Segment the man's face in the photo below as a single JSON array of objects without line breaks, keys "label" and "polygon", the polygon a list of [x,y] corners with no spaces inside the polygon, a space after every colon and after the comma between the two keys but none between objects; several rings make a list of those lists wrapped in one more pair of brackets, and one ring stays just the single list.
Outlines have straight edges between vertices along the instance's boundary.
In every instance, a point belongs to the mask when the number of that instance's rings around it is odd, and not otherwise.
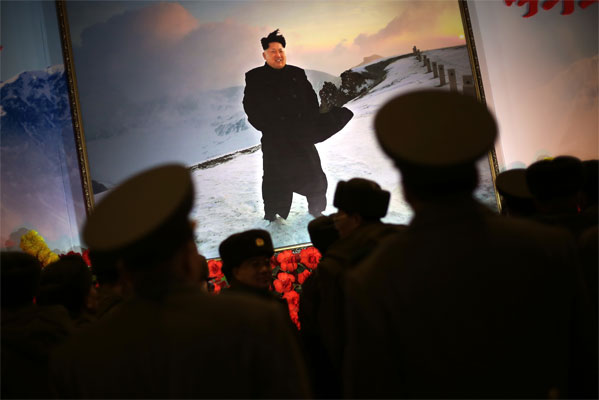
[{"label": "man's face", "polygon": [[281,43],[275,42],[270,42],[268,48],[263,52],[263,56],[269,66],[275,69],[279,69],[283,68],[286,64],[286,59],[285,50]]},{"label": "man's face", "polygon": [[246,260],[238,267],[233,269],[233,274],[236,280],[246,285],[262,289],[268,289],[271,283],[272,278],[270,264],[270,258],[265,256],[256,256]]}]

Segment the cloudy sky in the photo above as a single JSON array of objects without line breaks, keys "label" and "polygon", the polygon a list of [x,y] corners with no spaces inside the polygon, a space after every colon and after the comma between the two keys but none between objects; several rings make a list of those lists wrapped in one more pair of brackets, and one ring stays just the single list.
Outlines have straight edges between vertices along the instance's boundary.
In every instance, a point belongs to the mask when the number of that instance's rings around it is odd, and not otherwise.
[{"label": "cloudy sky", "polygon": [[193,90],[216,89],[243,84],[244,71],[263,64],[259,39],[278,27],[287,39],[288,63],[307,69],[319,70],[336,75],[362,62],[364,57],[376,54],[386,57],[410,52],[414,44],[423,50],[464,44],[462,24],[457,2],[441,1],[198,1],[164,2],[146,1],[114,2],[81,1],[68,3],[69,19],[77,69],[88,68],[99,73],[101,68],[119,75],[144,94],[137,83],[148,80],[166,90]]}]

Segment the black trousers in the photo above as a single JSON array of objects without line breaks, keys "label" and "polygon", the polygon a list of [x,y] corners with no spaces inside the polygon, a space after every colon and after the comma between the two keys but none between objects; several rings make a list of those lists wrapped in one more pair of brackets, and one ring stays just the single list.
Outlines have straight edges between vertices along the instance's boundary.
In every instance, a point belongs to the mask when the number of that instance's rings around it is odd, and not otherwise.
[{"label": "black trousers", "polygon": [[326,209],[326,188],[327,190],[326,177],[322,185],[322,178],[318,177],[313,181],[313,187],[307,190],[295,191],[291,188],[291,184],[275,174],[269,174],[265,172],[263,176],[262,187],[262,194],[264,205],[265,216],[270,216],[274,217],[276,213],[283,218],[288,218],[292,202],[294,192],[303,195],[307,198],[309,214],[317,215]]}]

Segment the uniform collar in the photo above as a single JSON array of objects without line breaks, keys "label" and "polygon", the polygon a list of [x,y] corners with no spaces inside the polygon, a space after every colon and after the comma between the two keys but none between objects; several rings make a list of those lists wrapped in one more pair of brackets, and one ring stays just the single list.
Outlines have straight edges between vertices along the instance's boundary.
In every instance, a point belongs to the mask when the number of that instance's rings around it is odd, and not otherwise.
[{"label": "uniform collar", "polygon": [[415,214],[409,225],[411,230],[427,229],[432,226],[447,225],[465,223],[469,221],[477,221],[493,215],[493,212],[485,206],[473,198],[465,198],[448,198],[443,201],[426,204],[419,212]]}]

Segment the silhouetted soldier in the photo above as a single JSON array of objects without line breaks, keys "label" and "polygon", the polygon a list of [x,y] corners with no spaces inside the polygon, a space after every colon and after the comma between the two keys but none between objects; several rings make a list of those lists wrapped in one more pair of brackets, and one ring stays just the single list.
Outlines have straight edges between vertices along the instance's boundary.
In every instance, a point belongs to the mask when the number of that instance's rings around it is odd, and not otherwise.
[{"label": "silhouetted soldier", "polygon": [[348,397],[422,398],[482,398],[497,397],[544,398],[558,395],[564,397],[596,394],[596,336],[592,338],[591,315],[584,313],[579,302],[580,288],[573,264],[576,256],[573,240],[567,232],[525,220],[502,217],[487,209],[471,196],[479,181],[475,162],[492,148],[496,134],[496,122],[485,106],[469,96],[430,90],[401,95],[382,107],[374,120],[377,137],[383,149],[395,162],[401,173],[404,196],[415,212],[406,232],[388,238],[369,259],[348,274],[347,287],[348,343],[345,362],[345,389]]},{"label": "silhouetted soldier", "polygon": [[63,256],[57,261],[46,266],[42,271],[40,283],[40,293],[37,300],[39,305],[61,305],[66,308],[76,328],[82,328],[97,321],[95,314],[97,306],[97,296],[96,291],[92,284],[92,274],[89,267],[83,259],[81,255],[75,254]]},{"label": "silhouetted soldier", "polygon": [[97,294],[97,298],[96,317],[100,319],[108,315],[118,307],[129,296],[132,289],[128,286],[116,264],[118,260],[110,256],[103,253],[98,253],[94,251],[90,251],[89,256],[91,263],[91,270],[99,284],[96,290]]},{"label": "silhouetted soldier", "polygon": [[32,398],[37,399],[53,397],[49,383],[48,370],[49,366],[48,361],[51,350],[65,340],[73,331],[73,324],[66,309],[62,305],[44,306],[37,305],[33,302],[39,291],[41,264],[36,258],[26,253],[14,252],[0,252],[1,276],[1,339],[2,343],[1,354],[1,394],[3,399],[16,398]]},{"label": "silhouetted soldier", "polygon": [[[376,182],[361,178],[354,178],[347,181],[340,181],[337,186],[333,204],[338,208],[338,212],[332,216],[335,227],[339,233],[340,239],[333,243],[327,251],[326,256],[321,260],[313,278],[317,285],[319,302],[316,315],[320,337],[333,369],[331,375],[321,377],[331,382],[340,382],[342,354],[345,341],[344,310],[344,296],[342,284],[345,274],[368,256],[387,235],[399,232],[400,226],[382,223],[381,219],[387,214],[391,193],[382,189]],[[341,387],[337,387],[337,393],[325,393],[329,396],[341,397]]]},{"label": "silhouetted soldier", "polygon": [[582,162],[578,158],[570,156],[559,156],[552,159],[544,159],[531,164],[526,170],[526,176],[527,184],[534,198],[537,211],[533,217],[537,221],[545,224],[562,227],[570,231],[577,239],[584,230],[598,224],[596,215],[580,214],[580,192],[582,188],[584,179]]},{"label": "silhouetted soldier", "polygon": [[498,192],[502,197],[502,214],[514,217],[530,217],[535,213],[536,209],[534,205],[533,195],[528,188],[526,181],[526,169],[522,168],[517,168],[504,171],[497,175],[496,180],[496,188]]},{"label": "silhouetted soldier", "polygon": [[[340,380],[338,376],[338,371],[334,368],[321,339],[318,312],[320,308],[320,292],[317,266],[311,273],[302,285],[298,315],[301,326],[300,335],[303,344],[306,360],[313,385],[313,391],[316,398],[338,398],[341,394]],[[339,239],[339,234],[334,225],[333,217],[323,215],[312,220],[308,225],[308,231],[312,244],[321,254],[320,262],[325,259],[329,248]]]},{"label": "silhouetted soldier", "polygon": [[599,202],[599,160],[586,160],[582,162],[583,170],[583,180],[581,192],[580,208],[582,213],[591,215],[595,217],[595,221],[597,221]]},{"label": "silhouetted soldier", "polygon": [[51,367],[59,397],[95,398],[236,398],[305,397],[309,395],[307,380],[299,352],[280,308],[266,302],[248,297],[210,295],[201,290],[198,282],[201,272],[199,256],[194,242],[192,225],[188,216],[194,202],[194,189],[188,168],[177,165],[165,165],[136,175],[108,193],[90,215],[84,228],[83,238],[91,250],[112,254],[136,294],[121,305],[108,317],[90,329],[75,337],[57,352]]}]

